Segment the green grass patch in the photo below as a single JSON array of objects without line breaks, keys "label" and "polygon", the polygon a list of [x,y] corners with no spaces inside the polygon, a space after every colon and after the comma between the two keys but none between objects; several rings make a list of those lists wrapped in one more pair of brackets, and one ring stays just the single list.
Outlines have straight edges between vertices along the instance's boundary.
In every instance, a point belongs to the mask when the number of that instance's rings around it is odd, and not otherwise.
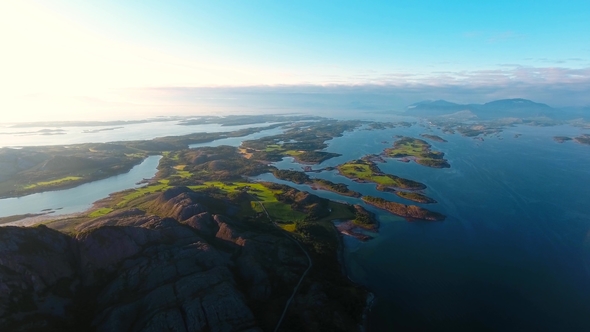
[{"label": "green grass patch", "polygon": [[273,202],[263,202],[264,206],[271,217],[273,221],[282,222],[293,222],[297,221],[304,220],[306,215],[303,213],[298,211],[294,211],[289,204],[287,204],[280,202],[277,201]]},{"label": "green grass patch", "polygon": [[320,219],[319,222],[326,221],[330,221],[338,219],[341,220],[351,220],[355,218],[355,214],[348,205],[336,202],[330,201],[329,204],[331,211],[330,216]]},{"label": "green grass patch", "polygon": [[390,177],[386,175],[376,175],[371,169],[369,165],[362,163],[349,162],[342,165],[338,167],[341,174],[347,177],[352,178],[357,178],[363,180],[368,181],[387,186],[395,186],[400,184],[396,181]]},{"label": "green grass patch", "polygon": [[266,152],[280,151],[283,150],[282,146],[274,144],[270,144],[269,146],[268,144],[264,150]]},{"label": "green grass patch", "polygon": [[113,211],[113,209],[111,208],[99,208],[99,209],[92,211],[88,216],[92,218],[100,217],[101,216],[105,215]]},{"label": "green grass patch", "polygon": [[119,202],[116,205],[117,208],[125,207],[132,201],[143,196],[157,192],[160,192],[171,187],[168,184],[168,180],[160,180],[159,183],[139,188],[123,196]]},{"label": "green grass patch", "polygon": [[292,150],[288,150],[284,152],[286,155],[293,156],[298,156],[304,153],[303,151]]},{"label": "green grass patch", "polygon": [[64,182],[68,182],[80,180],[82,179],[82,177],[76,176],[67,176],[69,177],[65,177],[53,180],[47,181],[38,182],[36,183],[27,185],[22,188],[25,189],[32,189],[38,187],[53,186],[63,184]]},{"label": "green grass patch", "polygon": [[291,223],[289,224],[280,224],[279,226],[284,230],[292,233],[295,232],[296,228],[296,224],[295,223]]}]

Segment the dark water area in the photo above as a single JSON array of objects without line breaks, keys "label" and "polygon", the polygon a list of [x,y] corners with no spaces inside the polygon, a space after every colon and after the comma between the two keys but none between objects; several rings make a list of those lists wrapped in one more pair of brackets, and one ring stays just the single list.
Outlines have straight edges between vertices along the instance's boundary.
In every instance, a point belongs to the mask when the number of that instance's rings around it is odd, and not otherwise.
[{"label": "dark water area", "polygon": [[[519,126],[507,129],[498,136],[485,137],[484,142],[456,135],[446,135],[433,128],[433,133],[447,139],[447,143],[431,142],[433,148],[445,152],[451,165],[451,169],[436,169],[390,159],[378,165],[383,171],[422,182],[428,186],[425,193],[440,203],[421,206],[446,214],[448,218],[443,222],[411,222],[379,211],[381,226],[378,236],[365,244],[346,236],[345,258],[350,277],[375,292],[376,300],[368,318],[368,331],[471,331],[475,330],[506,331],[586,331],[590,330],[590,163],[590,147],[571,142],[560,144],[551,140],[554,135],[575,135],[582,133],[581,129],[565,126],[543,128]],[[400,128],[376,131],[355,131],[330,141],[327,151],[344,154],[313,168],[331,166],[372,153],[379,153],[394,141],[393,135],[415,136],[429,132],[427,128],[416,125],[410,128]],[[354,190],[402,202],[396,195],[376,191],[373,184],[357,184],[331,171],[312,175],[347,184]],[[300,165],[288,158],[276,164],[280,168],[302,169]],[[322,192],[321,196],[352,202],[357,199]],[[523,135],[514,139],[516,133]]]}]

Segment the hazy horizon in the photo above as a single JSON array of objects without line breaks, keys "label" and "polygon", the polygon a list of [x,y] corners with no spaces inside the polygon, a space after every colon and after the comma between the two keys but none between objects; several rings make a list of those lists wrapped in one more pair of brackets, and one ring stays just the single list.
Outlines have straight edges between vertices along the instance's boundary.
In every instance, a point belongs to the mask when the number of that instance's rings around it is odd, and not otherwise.
[{"label": "hazy horizon", "polygon": [[[397,111],[414,102],[441,99],[462,103],[478,103],[507,98],[526,98],[555,107],[590,105],[590,37],[580,32],[590,30],[590,24],[584,15],[590,8],[588,2],[576,1],[560,4],[549,1],[528,1],[467,4],[461,1],[390,2],[363,4],[354,2],[322,3],[311,2],[283,3],[263,1],[241,2],[145,2],[134,4],[115,1],[77,2],[68,0],[30,1],[7,1],[0,4],[0,22],[4,53],[1,63],[0,98],[4,121],[134,119],[144,116],[244,112],[266,112],[267,108],[305,110],[306,104],[297,102],[298,95],[308,97],[331,110],[354,108],[357,103],[361,108]],[[342,101],[330,101],[341,95],[346,95]],[[253,104],[236,105],[236,100]]]}]

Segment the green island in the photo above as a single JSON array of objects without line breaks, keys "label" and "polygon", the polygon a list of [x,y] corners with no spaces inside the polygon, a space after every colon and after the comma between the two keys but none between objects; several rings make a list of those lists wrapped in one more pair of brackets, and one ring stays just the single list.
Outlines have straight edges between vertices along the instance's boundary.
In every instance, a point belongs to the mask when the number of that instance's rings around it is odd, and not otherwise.
[{"label": "green island", "polygon": [[359,127],[363,123],[360,121],[347,121],[326,120],[322,121],[309,123],[296,123],[292,124],[292,128],[282,134],[253,140],[244,141],[241,146],[241,152],[248,158],[268,162],[279,161],[288,156],[293,157],[297,162],[313,164],[322,162],[329,159],[341,155],[334,153],[320,151],[328,146],[325,142],[334,138],[342,136],[344,132],[353,130]]},{"label": "green island", "polygon": [[367,130],[380,130],[391,129],[399,127],[411,127],[412,123],[411,123],[403,121],[399,122],[372,122],[368,123],[367,128]]},{"label": "green island", "polygon": [[423,140],[409,137],[402,137],[394,142],[393,148],[384,149],[383,155],[394,158],[412,158],[417,163],[426,166],[436,168],[449,168],[450,166],[446,159],[444,159],[444,152],[432,151],[430,144]]},{"label": "green island", "polygon": [[306,184],[310,185],[313,189],[320,190],[324,190],[334,192],[345,196],[356,197],[361,197],[361,194],[355,191],[350,190],[347,185],[339,183],[335,183],[328,180],[316,178],[311,178],[305,173],[300,171],[286,170],[275,169],[272,174],[278,179],[289,181],[299,184]]},{"label": "green island", "polygon": [[396,191],[395,194],[400,197],[406,199],[416,202],[425,204],[436,203],[436,200],[433,199],[423,194],[414,192],[398,191]]},{"label": "green island", "polygon": [[575,137],[559,136],[555,136],[554,135],[553,140],[559,143],[563,143],[567,141],[572,141],[572,140],[578,143],[586,145],[590,145],[590,134],[582,134],[582,135]]},{"label": "green island", "polygon": [[368,196],[363,196],[362,200],[369,204],[390,212],[399,216],[407,218],[411,220],[418,220],[441,221],[447,217],[439,213],[435,212],[413,205],[406,205],[394,202],[388,201],[384,199],[378,197]]},{"label": "green island", "polygon": [[419,190],[427,188],[424,184],[412,180],[406,179],[389,174],[383,173],[376,164],[367,158],[363,159],[355,160],[336,166],[340,174],[357,182],[372,182],[378,184],[378,190],[385,191],[392,188],[397,188],[411,190]]},{"label": "green island", "polygon": [[446,142],[448,141],[444,139],[439,136],[430,134],[421,134],[420,136],[433,141],[440,142]]}]

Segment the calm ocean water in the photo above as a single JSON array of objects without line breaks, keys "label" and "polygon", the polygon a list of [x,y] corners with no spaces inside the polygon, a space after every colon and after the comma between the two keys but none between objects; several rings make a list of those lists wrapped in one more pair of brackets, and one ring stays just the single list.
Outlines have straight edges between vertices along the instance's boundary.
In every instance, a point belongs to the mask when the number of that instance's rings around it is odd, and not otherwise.
[{"label": "calm ocean water", "polygon": [[[376,239],[363,243],[351,238],[345,238],[347,267],[352,279],[366,286],[376,294],[376,302],[369,316],[369,331],[468,331],[483,330],[506,331],[590,331],[590,173],[590,147],[570,142],[559,145],[551,139],[555,135],[577,135],[583,130],[566,126],[542,128],[520,126],[508,129],[498,137],[488,137],[482,142],[456,135],[446,135],[434,129],[434,133],[447,139],[448,143],[431,142],[434,148],[445,152],[451,165],[451,169],[432,169],[413,163],[403,163],[392,159],[379,165],[383,171],[423,182],[428,186],[426,193],[440,203],[424,206],[449,216],[444,222],[412,222],[372,209],[380,214],[381,228]],[[427,128],[415,126],[381,131],[356,131],[332,140],[327,151],[344,154],[314,168],[331,166],[372,153],[378,153],[391,144],[396,134],[415,136],[427,132]],[[316,176],[349,184],[351,188],[365,194],[376,195],[403,202],[393,194],[377,192],[372,184],[358,184],[334,173],[323,172]],[[288,159],[276,164],[282,168],[300,169],[301,166]],[[331,199],[338,195],[311,191]],[[339,197],[342,201],[355,202],[355,199]],[[271,179],[272,175],[263,175],[263,179]],[[513,138],[516,133],[522,134],[521,138]]]}]

